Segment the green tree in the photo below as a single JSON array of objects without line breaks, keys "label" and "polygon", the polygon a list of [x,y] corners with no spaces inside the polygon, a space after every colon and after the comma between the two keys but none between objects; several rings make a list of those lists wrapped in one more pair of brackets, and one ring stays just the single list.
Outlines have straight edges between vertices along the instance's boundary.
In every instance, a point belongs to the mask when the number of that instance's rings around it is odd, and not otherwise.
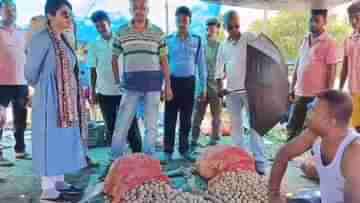
[{"label": "green tree", "polygon": [[[304,37],[308,31],[308,27],[309,15],[303,12],[298,12],[280,11],[279,14],[269,19],[268,22],[260,21],[255,21],[250,27],[250,31],[254,32],[259,33],[263,31],[264,26],[266,26],[266,33],[279,47],[281,49],[285,59],[292,61],[296,60],[298,56],[298,49]],[[340,18],[336,16],[330,16],[328,22],[329,20],[328,29],[329,33],[337,40],[338,45],[342,45],[345,38],[351,30],[349,26],[345,21]]]}]

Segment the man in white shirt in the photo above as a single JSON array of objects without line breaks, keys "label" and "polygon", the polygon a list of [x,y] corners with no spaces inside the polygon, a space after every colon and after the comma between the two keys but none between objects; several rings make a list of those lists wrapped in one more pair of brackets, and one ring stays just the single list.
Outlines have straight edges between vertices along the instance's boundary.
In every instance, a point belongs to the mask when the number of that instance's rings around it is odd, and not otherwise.
[{"label": "man in white shirt", "polygon": [[307,128],[303,133],[288,144],[281,148],[276,157],[274,164],[272,168],[269,186],[270,203],[286,203],[280,192],[280,186],[289,161],[309,150],[313,149],[316,168],[320,181],[321,203],[356,203],[360,202],[360,195],[359,191],[360,183],[360,178],[359,174],[360,168],[360,136],[352,129],[348,129],[349,123],[353,109],[352,104],[351,97],[345,93],[335,90],[328,90],[319,94],[315,101],[315,106],[309,114],[310,114],[307,124]]},{"label": "man in white shirt", "polygon": [[[228,11],[224,17],[224,26],[229,35],[228,39],[224,41],[222,45],[220,46],[217,61],[217,70],[220,71],[225,69],[227,81],[227,91],[236,91],[236,93],[232,93],[228,95],[227,100],[232,122],[232,131],[231,133],[234,144],[244,149],[243,132],[243,120],[242,116],[244,107],[248,112],[248,104],[247,91],[245,85],[247,64],[246,63],[247,58],[246,51],[248,42],[257,38],[251,33],[240,33],[240,26],[239,17],[236,11]],[[265,172],[265,161],[266,163],[263,139],[252,127],[250,130],[251,134],[250,139],[250,146],[256,161],[256,169],[259,174],[263,175]],[[222,74],[215,74],[221,76],[216,79],[222,79]]]},{"label": "man in white shirt", "polygon": [[[112,137],[114,129],[117,114],[121,99],[121,89],[115,82],[112,67],[112,48],[114,37],[111,31],[111,21],[107,14],[103,11],[97,11],[92,14],[91,19],[95,25],[100,37],[94,42],[90,46],[88,53],[88,64],[91,69],[91,81],[92,91],[91,102],[94,103],[98,100],[105,122],[106,128],[106,135],[107,145],[111,146]],[[132,121],[132,124],[128,134],[128,141],[133,152],[141,152],[142,148],[141,143],[141,137],[136,118]]]}]

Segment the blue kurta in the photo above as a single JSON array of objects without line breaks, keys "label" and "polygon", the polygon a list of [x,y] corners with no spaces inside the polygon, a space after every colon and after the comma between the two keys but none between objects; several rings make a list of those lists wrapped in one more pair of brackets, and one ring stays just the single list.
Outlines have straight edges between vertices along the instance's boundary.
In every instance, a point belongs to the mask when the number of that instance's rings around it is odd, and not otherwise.
[{"label": "blue kurta", "polygon": [[[40,176],[50,176],[61,175],[78,171],[86,165],[84,148],[81,142],[80,135],[80,127],[68,128],[58,128],[58,98],[56,76],[56,61],[55,50],[53,46],[47,29],[34,35],[30,44],[25,67],[25,75],[29,84],[35,88],[35,92],[32,99],[32,151],[34,172]],[[75,56],[68,47],[66,54],[70,59],[70,63],[74,68],[75,64]]]}]

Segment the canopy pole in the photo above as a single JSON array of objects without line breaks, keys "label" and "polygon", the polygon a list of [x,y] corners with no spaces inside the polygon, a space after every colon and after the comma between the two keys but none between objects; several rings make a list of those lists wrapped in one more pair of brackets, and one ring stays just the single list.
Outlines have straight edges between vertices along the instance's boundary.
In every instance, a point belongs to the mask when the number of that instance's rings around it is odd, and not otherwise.
[{"label": "canopy pole", "polygon": [[165,7],[166,19],[165,17],[166,23],[166,33],[168,36],[169,32],[169,5],[168,0],[165,0]]},{"label": "canopy pole", "polygon": [[262,33],[266,34],[268,30],[268,20],[269,22],[268,13],[269,10],[268,9],[268,4],[266,1],[264,7],[265,9],[263,11],[263,23],[264,21],[262,29]]}]

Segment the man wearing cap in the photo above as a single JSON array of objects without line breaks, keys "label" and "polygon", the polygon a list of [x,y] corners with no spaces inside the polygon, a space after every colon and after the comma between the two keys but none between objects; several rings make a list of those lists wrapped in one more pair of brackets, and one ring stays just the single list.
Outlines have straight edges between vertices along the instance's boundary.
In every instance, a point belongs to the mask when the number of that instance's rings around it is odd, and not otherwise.
[{"label": "man wearing cap", "polygon": [[348,79],[348,89],[352,96],[353,102],[354,110],[352,115],[351,124],[359,133],[360,131],[360,0],[352,4],[348,9],[349,19],[353,29],[353,33],[346,39],[344,44],[344,48],[343,68],[341,74],[340,89],[343,89],[346,80]]},{"label": "man wearing cap", "polygon": [[291,96],[294,100],[293,116],[290,118],[288,126],[288,139],[290,140],[299,135],[303,128],[308,104],[312,102],[316,94],[329,89],[333,88],[336,72],[336,65],[337,61],[336,52],[336,42],[329,35],[326,31],[327,17],[327,9],[312,9],[309,25],[310,29],[310,34],[305,37],[299,50],[299,57],[296,66],[291,87]]},{"label": "man wearing cap", "polygon": [[175,16],[176,15],[177,32],[167,37],[166,41],[169,51],[168,60],[169,58],[171,81],[171,87],[173,88],[174,96],[173,100],[166,102],[165,107],[165,132],[164,143],[166,158],[167,160],[171,159],[172,153],[174,152],[175,136],[176,127],[178,114],[180,114],[179,143],[179,152],[185,159],[192,160],[189,151],[189,133],[190,133],[195,90],[195,82],[198,73],[198,83],[199,95],[198,99],[202,99],[206,98],[206,82],[207,78],[206,69],[206,65],[203,46],[201,38],[198,36],[190,33],[189,28],[191,21],[191,13],[190,8],[183,6],[177,8]]},{"label": "man wearing cap", "polygon": [[205,43],[205,55],[207,67],[207,97],[204,99],[198,97],[199,96],[198,91],[196,94],[197,96],[195,103],[193,123],[192,130],[192,143],[191,141],[192,150],[196,150],[195,149],[198,144],[198,141],[200,133],[200,127],[203,119],[206,112],[207,106],[210,105],[210,107],[212,118],[212,130],[209,145],[215,145],[220,138],[219,136],[220,130],[221,118],[220,120],[222,105],[221,100],[218,94],[218,81],[215,79],[219,77],[214,75],[220,72],[215,70],[216,68],[216,61],[219,47],[220,43],[217,39],[220,26],[220,22],[215,18],[210,18],[207,22],[207,39]]},{"label": "man wearing cap", "polygon": [[[28,155],[25,150],[24,134],[26,127],[27,112],[28,94],[29,94],[27,85],[24,74],[26,38],[26,33],[17,28],[15,24],[16,18],[16,6],[14,2],[9,0],[0,1],[0,13],[2,20],[0,23],[0,95],[0,109],[6,108],[11,101],[14,121],[14,130],[15,128],[14,136],[16,141],[15,148],[15,157],[18,159],[30,159],[29,153]],[[4,161],[0,150],[0,164]],[[2,134],[2,129],[0,129],[0,138]]]}]

